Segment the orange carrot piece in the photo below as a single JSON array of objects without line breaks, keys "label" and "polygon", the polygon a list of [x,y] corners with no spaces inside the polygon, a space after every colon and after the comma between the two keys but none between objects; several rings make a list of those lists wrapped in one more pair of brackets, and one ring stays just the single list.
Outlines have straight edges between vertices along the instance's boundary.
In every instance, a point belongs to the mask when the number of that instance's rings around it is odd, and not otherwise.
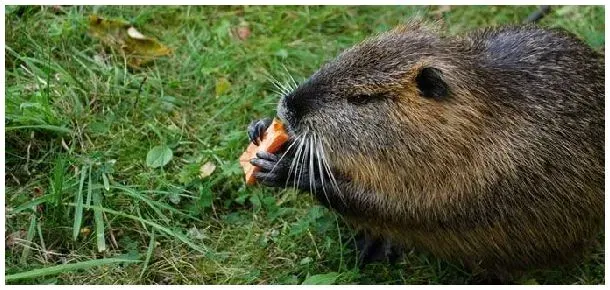
[{"label": "orange carrot piece", "polygon": [[258,146],[252,143],[250,143],[244,153],[240,156],[239,161],[244,170],[246,183],[248,185],[253,185],[255,182],[254,173],[258,171],[259,168],[249,163],[251,159],[256,157],[256,153],[264,151],[271,153],[275,153],[288,141],[289,137],[283,125],[280,120],[274,119],[272,123],[263,134],[262,139]]}]

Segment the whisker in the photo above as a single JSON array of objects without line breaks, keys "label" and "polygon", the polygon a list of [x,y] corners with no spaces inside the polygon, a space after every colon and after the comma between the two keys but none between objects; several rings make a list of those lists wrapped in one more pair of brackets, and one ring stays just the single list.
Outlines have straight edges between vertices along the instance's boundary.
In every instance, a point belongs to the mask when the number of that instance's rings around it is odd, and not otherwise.
[{"label": "whisker", "polygon": [[278,106],[279,102],[263,102],[262,105],[268,106],[272,106],[272,105],[276,107]]},{"label": "whisker", "polygon": [[263,75],[267,80],[268,81],[273,82],[271,83],[277,82],[277,79],[270,73],[266,71],[263,74]]},{"label": "whisker", "polygon": [[324,183],[324,167],[322,166],[323,158],[320,154],[321,143],[314,131],[314,139],[316,147],[316,150],[315,150],[317,158],[318,165],[318,169],[322,186],[322,191],[329,205],[331,204],[328,195],[326,191],[326,187]]},{"label": "whisker", "polygon": [[[300,158],[303,153],[303,147],[307,133],[307,131],[301,135],[300,138],[299,147],[298,145],[297,150],[290,166],[287,180],[287,184],[294,169],[295,178],[295,182],[296,182],[298,166]],[[296,183],[293,183],[293,185],[296,189]]]},{"label": "whisker", "polygon": [[314,188],[313,186],[314,182],[314,146],[313,142],[315,139],[315,132],[309,140],[309,146],[308,144],[309,152],[308,156],[309,162],[309,184],[310,192],[312,192],[313,194]]},{"label": "whisker", "polygon": [[320,153],[319,147],[320,148],[318,138],[317,140],[317,136],[314,131],[313,137],[314,135],[314,140],[318,141],[318,142],[314,143],[316,144],[316,150],[315,150],[317,162],[318,164],[318,170],[320,175],[320,179],[324,193],[326,194],[325,189],[324,179],[324,175],[322,163]]},{"label": "whisker", "polygon": [[[281,82],[274,77],[273,75],[269,74],[265,74],[266,79],[275,87],[274,92],[279,95],[283,96],[288,94],[293,90],[297,88],[291,84],[291,80],[294,84],[294,80],[290,74],[288,74],[290,80],[285,80]],[[288,70],[284,67],[286,71]]]},{"label": "whisker", "polygon": [[324,166],[325,171],[328,173],[332,187],[334,188],[341,201],[342,201],[344,205],[347,205],[344,199],[343,193],[342,192],[339,187],[335,177],[328,163],[322,142],[322,140],[318,143],[319,147],[318,150],[319,150],[322,157],[321,159]]},{"label": "whisker", "polygon": [[296,175],[297,178],[295,186],[296,188],[296,185],[300,185],[300,181],[302,176],[305,165],[305,161],[306,155],[304,154],[308,154],[308,147],[309,143],[307,137],[308,134],[306,132],[305,136],[303,148],[301,156],[297,162],[297,165],[300,165],[300,170],[297,176]]},{"label": "whisker", "polygon": [[289,76],[292,82],[292,90],[295,90],[298,86],[297,82],[296,82],[292,76],[292,75],[289,74]]},{"label": "whisker", "polygon": [[270,171],[270,173],[273,172],[273,171],[276,167],[283,159],[290,150],[296,143],[296,139],[295,142],[294,142],[291,144],[289,146],[285,151],[280,157],[278,161],[276,163],[272,168]]},{"label": "whisker", "polygon": [[282,96],[283,94],[281,90],[280,91],[279,87],[274,88],[276,89],[271,89],[272,92],[277,95]]},{"label": "whisker", "polygon": [[292,75],[286,67],[286,66],[282,64],[282,66],[284,70],[288,76],[290,80],[289,79],[288,85],[291,90],[292,91],[298,88],[298,83],[297,83]]},{"label": "whisker", "polygon": [[300,135],[295,139],[294,144],[298,144],[295,150],[295,155],[291,161],[291,164],[290,164],[287,178],[285,187],[288,187],[288,183],[291,177],[291,175],[293,171],[295,168],[296,160],[299,154],[299,153],[301,146],[302,141],[303,143],[303,139],[302,135]]},{"label": "whisker", "polygon": [[279,85],[280,83],[275,77],[270,74],[265,74],[265,78],[268,79],[266,80],[272,83],[274,87],[278,88],[279,90]]},{"label": "whisker", "polygon": [[283,82],[277,84],[280,86],[281,90],[282,91],[284,95],[289,94],[292,90],[292,89],[288,80],[284,80]]}]

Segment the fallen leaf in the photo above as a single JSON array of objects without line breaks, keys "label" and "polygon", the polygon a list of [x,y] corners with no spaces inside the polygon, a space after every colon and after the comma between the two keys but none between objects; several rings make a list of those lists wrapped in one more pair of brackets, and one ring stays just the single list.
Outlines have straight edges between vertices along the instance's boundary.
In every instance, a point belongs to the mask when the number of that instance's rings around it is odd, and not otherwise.
[{"label": "fallen leaf", "polygon": [[228,91],[229,91],[231,87],[231,83],[225,78],[223,77],[216,80],[215,91],[217,97],[223,95]]},{"label": "fallen leaf", "polygon": [[133,27],[129,27],[127,30],[128,35],[132,38],[137,39],[143,40],[147,39],[147,38]]},{"label": "fallen leaf", "polygon": [[199,177],[202,179],[212,174],[216,168],[216,167],[212,162],[208,162],[201,166],[199,173]]},{"label": "fallen leaf", "polygon": [[236,29],[235,32],[238,39],[243,41],[247,39],[251,34],[251,31],[247,22],[243,21],[242,21]]},{"label": "fallen leaf", "polygon": [[154,38],[146,36],[141,33],[129,23],[125,21],[116,19],[106,19],[92,14],[89,18],[89,34],[100,41],[106,46],[122,53],[125,57],[128,65],[133,68],[137,68],[161,56],[166,56],[171,54],[171,49],[164,45]]},{"label": "fallen leaf", "polygon": [[240,27],[237,29],[238,37],[241,40],[246,40],[251,34],[251,32],[249,28],[247,27]]}]

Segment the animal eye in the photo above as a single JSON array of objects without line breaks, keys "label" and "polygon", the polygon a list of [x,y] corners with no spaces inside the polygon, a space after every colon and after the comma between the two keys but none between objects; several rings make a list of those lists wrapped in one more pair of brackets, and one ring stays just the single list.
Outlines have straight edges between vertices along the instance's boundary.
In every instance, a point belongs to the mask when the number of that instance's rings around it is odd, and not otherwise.
[{"label": "animal eye", "polygon": [[357,105],[362,105],[381,100],[385,98],[387,94],[383,93],[376,93],[374,94],[369,94],[371,95],[363,94],[358,94],[350,96],[349,96],[347,100],[351,103]]},{"label": "animal eye", "polygon": [[433,99],[440,100],[449,96],[450,92],[448,84],[444,80],[442,71],[438,69],[429,67],[424,67],[419,73],[415,80],[418,88],[424,97]]}]

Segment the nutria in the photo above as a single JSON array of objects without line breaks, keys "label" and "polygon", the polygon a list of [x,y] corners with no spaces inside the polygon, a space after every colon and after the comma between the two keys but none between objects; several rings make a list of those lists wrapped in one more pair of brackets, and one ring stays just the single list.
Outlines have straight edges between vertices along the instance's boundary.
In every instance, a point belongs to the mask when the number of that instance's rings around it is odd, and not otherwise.
[{"label": "nutria", "polygon": [[[420,23],[411,23],[367,40],[342,53],[281,99],[278,106],[278,116],[286,125],[293,139],[281,154],[259,153],[251,163],[262,168],[256,179],[266,186],[293,186],[311,192],[326,206],[335,210],[365,235],[358,244],[365,260],[392,253],[396,245],[425,250],[435,256],[500,275],[575,260],[602,230],[604,215],[604,57],[565,31],[531,26],[516,26],[482,29],[463,36],[444,36],[436,29]],[[270,121],[264,120],[250,124],[249,137],[255,141]]]}]

